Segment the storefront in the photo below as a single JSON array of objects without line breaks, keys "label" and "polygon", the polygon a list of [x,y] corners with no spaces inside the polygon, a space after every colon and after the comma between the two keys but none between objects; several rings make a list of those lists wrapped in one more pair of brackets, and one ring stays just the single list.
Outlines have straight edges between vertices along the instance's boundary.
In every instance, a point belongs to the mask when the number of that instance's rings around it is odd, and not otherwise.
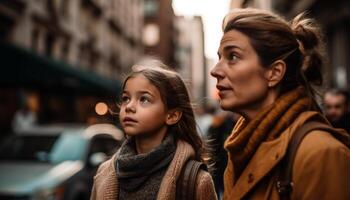
[{"label": "storefront", "polygon": [[24,102],[29,101],[32,110],[38,114],[38,123],[63,123],[68,122],[87,123],[93,121],[115,120],[107,113],[103,116],[98,114],[95,110],[95,106],[100,102],[104,102],[110,108],[114,106],[121,87],[120,81],[113,80],[103,77],[92,71],[79,68],[51,58],[42,56],[28,50],[13,45],[5,44],[0,44],[1,65],[0,82],[0,130],[9,130],[14,113],[23,106]]}]

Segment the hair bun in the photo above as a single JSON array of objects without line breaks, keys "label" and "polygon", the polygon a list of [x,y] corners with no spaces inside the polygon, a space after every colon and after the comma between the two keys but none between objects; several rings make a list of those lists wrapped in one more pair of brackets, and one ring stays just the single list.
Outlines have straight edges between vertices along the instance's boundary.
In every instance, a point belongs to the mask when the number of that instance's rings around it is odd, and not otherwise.
[{"label": "hair bun", "polygon": [[322,37],[320,28],[314,19],[307,18],[305,12],[298,15],[291,21],[290,25],[293,32],[299,44],[299,48],[304,56],[304,60],[302,68],[303,73],[307,81],[311,82],[316,85],[322,85],[323,81],[321,71],[322,71],[322,67],[324,63],[323,58],[324,50],[322,42]]}]

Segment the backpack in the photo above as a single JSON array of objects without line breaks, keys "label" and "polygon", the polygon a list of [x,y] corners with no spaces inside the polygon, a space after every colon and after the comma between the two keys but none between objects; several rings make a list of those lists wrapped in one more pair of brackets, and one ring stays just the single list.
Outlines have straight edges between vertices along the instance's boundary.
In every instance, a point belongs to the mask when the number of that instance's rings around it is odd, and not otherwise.
[{"label": "backpack", "polygon": [[[325,123],[317,121],[308,121],[298,129],[291,139],[288,146],[287,151],[285,156],[279,165],[278,174],[276,184],[278,193],[281,200],[286,200],[290,199],[290,195],[293,188],[292,173],[293,165],[297,150],[301,142],[305,136],[309,133],[314,130],[320,130],[328,132],[332,134],[332,133],[340,131]],[[337,140],[342,141],[342,136],[337,135],[333,135]]]},{"label": "backpack", "polygon": [[188,160],[182,170],[179,179],[177,180],[176,195],[176,200],[193,200],[195,199],[196,181],[198,173],[201,169],[207,171],[207,168],[205,164],[201,162],[194,160]]}]

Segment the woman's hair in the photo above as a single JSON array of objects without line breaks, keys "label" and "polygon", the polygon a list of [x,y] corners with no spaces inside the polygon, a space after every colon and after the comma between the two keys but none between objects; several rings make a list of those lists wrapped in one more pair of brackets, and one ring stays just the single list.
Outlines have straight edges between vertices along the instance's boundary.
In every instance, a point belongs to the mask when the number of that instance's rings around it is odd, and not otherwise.
[{"label": "woman's hair", "polygon": [[183,113],[179,121],[175,124],[169,127],[168,132],[174,135],[175,139],[181,139],[187,142],[194,148],[197,160],[203,160],[203,144],[201,139],[196,129],[196,124],[193,110],[188,92],[184,82],[178,73],[169,69],[166,65],[157,60],[151,60],[153,61],[148,61],[140,65],[134,65],[131,72],[125,79],[122,88],[124,89],[127,80],[138,75],[142,75],[146,78],[159,90],[161,98],[165,105],[166,109],[177,109]]},{"label": "woman's hair", "polygon": [[319,27],[314,20],[305,17],[305,13],[300,14],[293,19],[290,23],[278,16],[270,12],[251,8],[233,9],[224,19],[222,27],[225,33],[231,30],[236,30],[246,35],[249,39],[252,46],[255,50],[263,67],[267,67],[277,60],[283,60],[286,64],[286,72],[280,84],[280,92],[281,94],[291,90],[301,85],[305,87],[312,98],[316,97],[312,85],[321,86],[323,81],[321,70],[323,63],[323,46],[321,40],[321,35]]}]

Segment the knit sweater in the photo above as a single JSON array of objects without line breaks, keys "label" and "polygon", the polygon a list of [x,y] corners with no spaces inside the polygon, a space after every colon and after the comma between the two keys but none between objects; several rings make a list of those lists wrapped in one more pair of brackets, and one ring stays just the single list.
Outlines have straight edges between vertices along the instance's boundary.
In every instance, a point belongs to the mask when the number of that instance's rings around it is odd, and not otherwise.
[{"label": "knit sweater", "polygon": [[[182,169],[185,165],[186,161],[190,159],[194,159],[195,155],[194,149],[189,144],[182,140],[178,140],[176,145],[176,149],[174,157],[171,162],[164,175],[157,195],[157,199],[162,200],[175,200],[176,194],[176,182],[180,175]],[[118,199],[119,194],[118,193],[119,184],[117,179],[117,175],[115,169],[115,163],[114,161],[117,154],[115,154],[111,159],[103,163],[99,168],[94,179],[94,184],[90,198],[93,200],[95,199],[102,200],[113,200]],[[197,177],[196,183],[195,200],[215,200],[217,199],[212,179],[209,173],[205,171],[200,170]]]}]

